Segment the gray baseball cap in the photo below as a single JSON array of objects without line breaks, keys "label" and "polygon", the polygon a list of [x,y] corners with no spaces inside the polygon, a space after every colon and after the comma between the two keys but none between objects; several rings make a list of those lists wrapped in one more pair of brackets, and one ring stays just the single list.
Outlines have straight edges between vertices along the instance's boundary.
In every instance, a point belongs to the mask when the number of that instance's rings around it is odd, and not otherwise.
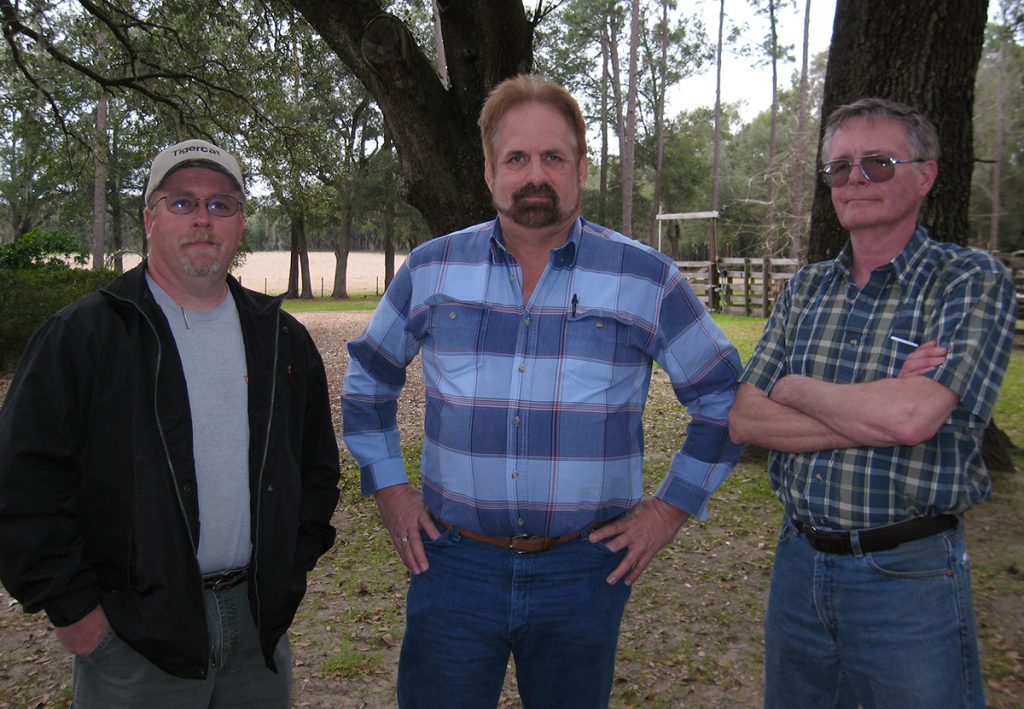
[{"label": "gray baseball cap", "polygon": [[185,167],[193,166],[213,168],[227,175],[233,180],[240,191],[244,194],[244,182],[239,164],[234,157],[222,149],[206,141],[199,139],[189,139],[166,148],[154,158],[144,194],[144,201],[148,205],[151,193],[159,187],[166,177],[176,170]]}]

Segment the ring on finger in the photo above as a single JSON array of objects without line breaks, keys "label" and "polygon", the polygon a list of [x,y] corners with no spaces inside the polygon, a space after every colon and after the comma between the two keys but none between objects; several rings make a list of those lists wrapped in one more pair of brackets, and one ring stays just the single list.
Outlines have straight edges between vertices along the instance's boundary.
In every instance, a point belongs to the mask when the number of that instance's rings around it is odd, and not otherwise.
[{"label": "ring on finger", "polygon": [[406,544],[408,541],[408,537],[403,535],[399,539],[400,544]]}]

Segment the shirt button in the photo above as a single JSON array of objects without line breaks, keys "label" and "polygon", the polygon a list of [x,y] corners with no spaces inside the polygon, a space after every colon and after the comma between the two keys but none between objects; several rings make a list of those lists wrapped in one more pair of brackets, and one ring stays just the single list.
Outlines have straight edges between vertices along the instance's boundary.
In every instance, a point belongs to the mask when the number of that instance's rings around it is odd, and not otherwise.
[{"label": "shirt button", "polygon": [[515,416],[512,421],[513,425],[518,426],[520,423],[520,418],[519,416]]},{"label": "shirt button", "polygon": [[510,474],[513,479],[517,479],[519,475],[519,473],[518,471],[514,471]]},{"label": "shirt button", "polygon": [[453,320],[457,318],[457,315],[454,311],[449,313],[449,318]]},{"label": "shirt button", "polygon": [[514,283],[516,279],[514,273],[513,275],[509,275],[509,282],[513,282]]},{"label": "shirt button", "polygon": [[858,342],[859,341],[855,338],[851,338],[849,342],[850,345],[852,346],[856,346]]},{"label": "shirt button", "polygon": [[525,371],[525,366],[521,365],[517,368],[520,373],[524,373]]},{"label": "shirt button", "polygon": [[517,521],[517,525],[521,527],[525,525],[525,521],[521,518],[518,518]]},{"label": "shirt button", "polygon": [[529,326],[531,324],[531,320],[530,317],[526,317],[525,319],[524,317],[524,324],[525,326]]},{"label": "shirt button", "polygon": [[595,327],[598,328],[603,328],[604,326],[604,322],[602,321],[598,321],[595,323]]},{"label": "shirt button", "polygon": [[820,481],[823,480],[823,476],[819,473],[815,475],[816,479]]}]

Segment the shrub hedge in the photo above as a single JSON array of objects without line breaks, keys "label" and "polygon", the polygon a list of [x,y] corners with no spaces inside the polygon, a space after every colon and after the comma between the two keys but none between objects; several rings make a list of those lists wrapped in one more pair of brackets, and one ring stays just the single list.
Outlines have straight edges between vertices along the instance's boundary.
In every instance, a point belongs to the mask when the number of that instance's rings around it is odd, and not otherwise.
[{"label": "shrub hedge", "polygon": [[77,269],[30,268],[26,269],[0,269],[0,372],[9,372],[14,369],[30,337],[50,316],[66,305],[103,286],[118,274],[112,271],[96,271]]}]

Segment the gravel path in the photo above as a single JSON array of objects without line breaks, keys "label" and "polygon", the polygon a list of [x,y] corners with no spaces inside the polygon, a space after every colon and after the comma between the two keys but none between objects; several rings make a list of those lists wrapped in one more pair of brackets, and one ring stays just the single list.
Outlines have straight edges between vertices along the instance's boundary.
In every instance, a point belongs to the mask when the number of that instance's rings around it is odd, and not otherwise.
[{"label": "gravel path", "polygon": [[[344,375],[348,362],[347,343],[358,336],[366,326],[372,313],[368,311],[337,311],[331,312],[296,313],[295,317],[307,328],[314,339],[324,360],[330,391],[335,429],[341,438],[340,397]],[[399,426],[403,440],[409,440],[409,436],[421,432],[425,406],[424,401],[420,360],[418,356],[407,370],[407,382],[399,402],[398,413]]]}]

